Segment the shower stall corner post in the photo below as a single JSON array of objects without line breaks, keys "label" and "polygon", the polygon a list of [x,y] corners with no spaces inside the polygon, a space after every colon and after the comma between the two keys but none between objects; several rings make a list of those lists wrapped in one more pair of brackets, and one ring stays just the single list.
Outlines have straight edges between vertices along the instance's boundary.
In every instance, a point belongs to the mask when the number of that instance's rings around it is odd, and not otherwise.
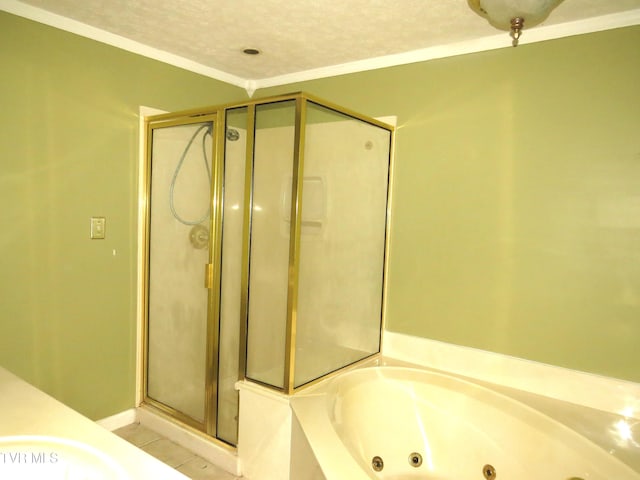
[{"label": "shower stall corner post", "polygon": [[217,429],[218,376],[219,358],[220,311],[221,300],[220,296],[222,235],[224,170],[225,166],[224,160],[226,123],[223,114],[224,110],[217,110],[214,122],[215,132],[211,155],[212,161],[212,169],[210,211],[209,259],[205,269],[205,284],[208,289],[208,306],[209,312],[207,324],[205,412],[205,433],[216,437]]},{"label": "shower stall corner post", "polygon": [[387,299],[388,295],[389,266],[389,255],[391,244],[391,225],[392,217],[391,217],[393,193],[394,178],[396,125],[394,121],[393,128],[390,132],[389,147],[389,161],[388,178],[387,201],[385,232],[384,261],[383,262],[383,290],[380,329],[379,345],[378,352],[382,354],[382,349],[386,324]]},{"label": "shower stall corner post", "polygon": [[249,301],[249,274],[251,239],[251,225],[253,205],[253,163],[255,148],[256,108],[255,103],[247,106],[247,136],[245,154],[244,203],[241,272],[241,297],[239,331],[240,342],[239,347],[239,363],[238,380],[246,380],[247,356]]},{"label": "shower stall corner post", "polygon": [[293,394],[295,387],[294,381],[296,353],[297,312],[298,290],[298,280],[300,256],[300,246],[304,169],[304,156],[307,100],[300,96],[296,100],[293,169],[292,173],[291,202],[289,244],[289,267],[287,301],[287,312],[284,378],[283,388],[285,393],[289,395]]}]

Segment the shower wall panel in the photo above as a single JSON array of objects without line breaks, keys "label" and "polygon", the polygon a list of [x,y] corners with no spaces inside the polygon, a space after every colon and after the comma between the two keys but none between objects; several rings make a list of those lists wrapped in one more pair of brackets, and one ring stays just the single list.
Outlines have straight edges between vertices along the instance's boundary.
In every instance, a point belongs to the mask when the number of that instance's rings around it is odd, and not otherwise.
[{"label": "shower wall panel", "polygon": [[284,218],[284,205],[291,200],[291,174],[293,166],[294,130],[292,126],[256,128],[255,137],[254,174],[250,269],[249,310],[247,356],[247,376],[280,388],[283,386],[286,341],[287,295],[289,272],[289,237]]},{"label": "shower wall panel", "polygon": [[[304,178],[317,181],[304,182],[302,212],[297,313],[295,387],[359,360],[379,351],[382,308],[387,192],[389,165],[390,131],[316,107],[310,106],[307,117],[304,164]],[[324,188],[307,188],[320,182]]]},{"label": "shower wall panel", "polygon": [[233,133],[237,133],[237,137],[228,135],[225,144],[224,173],[223,222],[220,299],[220,320],[218,350],[218,388],[216,436],[229,443],[237,445],[238,425],[238,392],[234,387],[239,378],[239,362],[242,285],[242,256],[245,197],[245,174],[247,134],[245,129],[228,126],[238,123],[246,124],[246,108],[231,110],[227,115],[227,128],[233,128]]}]

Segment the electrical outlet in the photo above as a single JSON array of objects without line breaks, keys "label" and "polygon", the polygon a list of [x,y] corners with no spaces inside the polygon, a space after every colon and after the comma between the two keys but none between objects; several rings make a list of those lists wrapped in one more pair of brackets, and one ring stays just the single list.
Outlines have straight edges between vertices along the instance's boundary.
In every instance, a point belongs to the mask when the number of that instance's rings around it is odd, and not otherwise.
[{"label": "electrical outlet", "polygon": [[103,217],[91,217],[91,221],[90,236],[91,239],[105,239],[105,233],[106,219]]}]

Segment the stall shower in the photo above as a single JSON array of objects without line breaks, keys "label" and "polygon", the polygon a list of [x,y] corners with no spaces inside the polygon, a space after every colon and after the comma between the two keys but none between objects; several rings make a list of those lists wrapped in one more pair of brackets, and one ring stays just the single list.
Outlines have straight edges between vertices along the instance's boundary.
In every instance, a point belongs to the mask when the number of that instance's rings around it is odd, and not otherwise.
[{"label": "stall shower", "polygon": [[379,353],[383,319],[393,127],[301,92],[243,103],[153,116],[146,119],[145,264],[144,360],[143,385],[145,405],[161,411],[181,423],[234,447],[238,441],[238,394],[234,385],[241,378],[290,394],[328,374]]}]

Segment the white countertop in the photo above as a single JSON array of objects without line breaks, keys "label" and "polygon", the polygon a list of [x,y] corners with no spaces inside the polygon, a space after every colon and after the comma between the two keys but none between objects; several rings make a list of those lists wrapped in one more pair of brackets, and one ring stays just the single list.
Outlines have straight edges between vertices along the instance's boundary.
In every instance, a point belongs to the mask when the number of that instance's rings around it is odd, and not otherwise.
[{"label": "white countertop", "polygon": [[[0,367],[0,442],[6,437],[29,436],[42,436],[66,439],[93,447],[119,465],[122,475],[116,478],[136,480],[150,479],[159,480],[186,480],[185,476],[85,417]],[[15,460],[6,455],[0,455],[0,475],[3,469],[12,471],[20,470]]]}]

